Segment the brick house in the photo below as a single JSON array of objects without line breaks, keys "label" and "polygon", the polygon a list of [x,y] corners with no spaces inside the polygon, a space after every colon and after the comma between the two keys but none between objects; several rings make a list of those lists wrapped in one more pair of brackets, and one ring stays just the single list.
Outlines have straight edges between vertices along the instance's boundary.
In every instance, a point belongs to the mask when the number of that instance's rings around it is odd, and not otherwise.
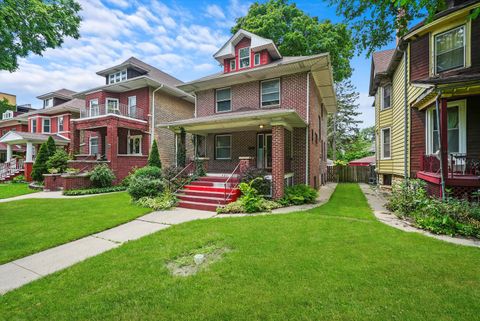
[{"label": "brick house", "polygon": [[471,19],[472,10],[480,7],[479,1],[448,0],[447,9],[436,14],[432,21],[421,23],[411,29],[398,43],[397,48],[373,54],[370,94],[375,97],[377,148],[377,168],[381,184],[391,185],[393,181],[399,181],[410,177],[425,180],[430,195],[441,196],[443,187],[452,191],[453,195],[460,197],[471,194],[480,188],[480,115],[478,107],[480,103],[480,19]]},{"label": "brick house", "polygon": [[[179,88],[195,96],[196,100],[194,118],[160,124],[159,128],[167,128],[177,133],[182,130],[195,136],[195,156],[203,160],[211,177],[209,181],[223,182],[220,177],[232,177],[248,167],[256,167],[269,172],[272,183],[272,196],[277,199],[283,196],[285,186],[292,184],[307,184],[316,188],[326,182],[327,136],[327,114],[336,111],[336,102],[329,53],[310,56],[292,57],[282,57],[273,41],[240,29],[214,54],[214,58],[224,67],[222,72],[180,85]],[[194,195],[190,193],[192,197],[179,196],[182,201],[179,206],[194,207],[199,204],[201,208],[210,209],[202,195]],[[211,197],[212,203],[222,204],[221,200]],[[217,186],[221,185],[208,183],[204,185]],[[222,189],[211,191],[217,193]]]},{"label": "brick house", "polygon": [[87,170],[100,163],[107,163],[116,174],[118,184],[135,167],[141,167],[146,165],[151,144],[155,137],[158,141],[160,155],[163,166],[169,166],[175,163],[175,139],[172,133],[154,129],[156,123],[160,122],[178,120],[192,117],[194,109],[194,97],[177,88],[182,82],[170,75],[133,57],[122,63],[96,73],[105,78],[105,85],[76,93],[74,97],[83,99],[85,104],[80,111],[80,117],[71,121],[71,149],[75,158],[70,165],[81,170]]}]

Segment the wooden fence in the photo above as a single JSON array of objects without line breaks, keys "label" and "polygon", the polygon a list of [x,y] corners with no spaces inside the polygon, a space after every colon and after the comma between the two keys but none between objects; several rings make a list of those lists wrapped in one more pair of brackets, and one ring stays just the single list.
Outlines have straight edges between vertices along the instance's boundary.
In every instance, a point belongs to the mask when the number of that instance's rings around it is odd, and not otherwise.
[{"label": "wooden fence", "polygon": [[366,166],[327,166],[327,180],[330,182],[347,182],[366,183],[370,183],[372,178],[376,177],[373,173],[373,168]]}]

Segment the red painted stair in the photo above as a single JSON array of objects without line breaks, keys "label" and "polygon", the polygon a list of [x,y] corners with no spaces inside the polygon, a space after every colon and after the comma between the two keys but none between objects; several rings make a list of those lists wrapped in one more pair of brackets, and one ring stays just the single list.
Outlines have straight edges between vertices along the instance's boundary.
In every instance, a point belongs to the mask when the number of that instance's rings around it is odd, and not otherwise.
[{"label": "red painted stair", "polygon": [[176,195],[179,200],[179,207],[202,210],[212,211],[216,211],[217,207],[236,201],[240,195],[240,191],[236,186],[238,183],[238,178],[233,177],[228,180],[227,186],[224,185],[228,178],[221,176],[205,176],[191,182],[176,193]]}]

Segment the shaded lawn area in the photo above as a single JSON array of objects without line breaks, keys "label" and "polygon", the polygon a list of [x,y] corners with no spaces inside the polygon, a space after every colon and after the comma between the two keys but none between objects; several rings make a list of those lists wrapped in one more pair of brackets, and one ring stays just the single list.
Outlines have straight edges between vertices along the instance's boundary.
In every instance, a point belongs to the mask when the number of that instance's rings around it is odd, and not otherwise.
[{"label": "shaded lawn area", "polygon": [[[372,219],[364,220],[368,207],[357,185],[339,185],[329,204],[308,212],[277,215],[201,220],[179,225],[129,243],[0,297],[5,320],[24,319],[49,320],[410,320],[478,320],[480,307],[480,250],[446,243],[414,233],[406,233],[386,226]],[[232,249],[222,260],[210,265],[208,269],[189,277],[172,277],[165,266],[168,261],[212,242]],[[358,211],[360,220],[341,218],[339,214],[354,216]]]},{"label": "shaded lawn area", "polygon": [[126,193],[117,193],[108,195],[71,199],[32,199],[0,203],[0,264],[52,247],[110,228],[133,219],[151,211],[151,210],[130,204],[130,196]]},{"label": "shaded lawn area", "polygon": [[3,184],[0,184],[0,199],[3,199],[18,196],[37,192],[38,191],[28,188],[28,184],[22,183],[7,183]]}]

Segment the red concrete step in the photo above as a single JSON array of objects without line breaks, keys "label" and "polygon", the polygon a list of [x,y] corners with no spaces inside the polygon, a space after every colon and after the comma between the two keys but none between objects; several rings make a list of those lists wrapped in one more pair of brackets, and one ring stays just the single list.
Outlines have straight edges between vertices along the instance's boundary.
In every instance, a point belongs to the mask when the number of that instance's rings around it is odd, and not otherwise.
[{"label": "red concrete step", "polygon": [[208,203],[193,202],[185,201],[180,201],[178,205],[178,207],[193,209],[209,211],[213,211],[215,212],[218,205],[216,205]]},{"label": "red concrete step", "polygon": [[[180,190],[179,193],[186,195],[198,196],[220,198],[224,198],[226,193],[222,192],[202,191],[186,189],[182,189],[184,190]],[[237,191],[236,191],[232,193],[232,195],[236,195],[237,193]]]},{"label": "red concrete step", "polygon": [[228,180],[228,182],[238,183],[239,182],[239,178],[235,177],[231,177],[229,180],[228,177],[220,176],[205,176],[200,178],[200,180],[204,181],[217,182],[224,182]]},{"label": "red concrete step", "polygon": [[181,201],[186,201],[194,203],[205,203],[219,205],[224,205],[229,203],[233,201],[231,196],[226,201],[223,196],[221,197],[214,197],[196,196],[181,194],[176,194],[176,197]]},{"label": "red concrete step", "polygon": [[225,188],[221,187],[203,186],[193,185],[186,185],[185,184],[184,189],[198,191],[217,192],[224,193],[226,189],[227,194],[231,192],[234,192],[238,190],[239,189]]}]

